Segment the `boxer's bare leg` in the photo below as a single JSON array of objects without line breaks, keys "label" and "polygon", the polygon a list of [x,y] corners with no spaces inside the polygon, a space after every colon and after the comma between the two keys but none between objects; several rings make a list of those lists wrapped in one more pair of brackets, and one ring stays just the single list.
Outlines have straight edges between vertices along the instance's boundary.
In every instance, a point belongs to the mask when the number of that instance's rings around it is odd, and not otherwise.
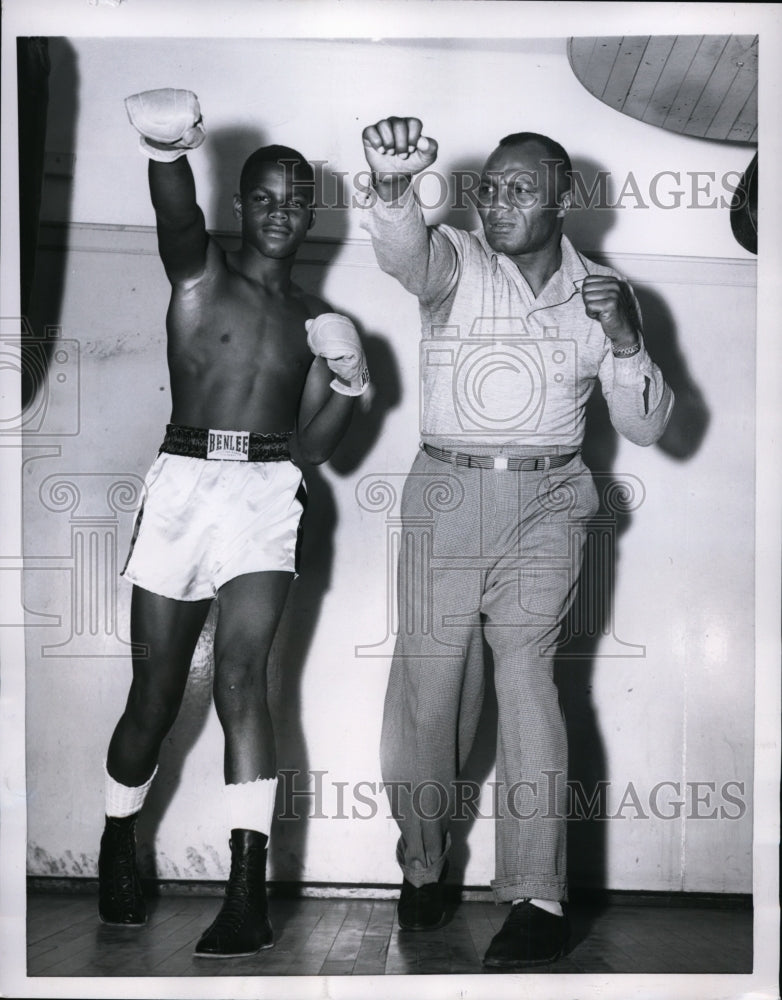
[{"label": "boxer's bare leg", "polygon": [[228,582],[219,589],[219,613],[214,645],[215,657],[214,702],[225,735],[224,772],[226,783],[239,783],[277,776],[274,732],[267,699],[267,659],[281,616],[293,574],[289,572],[271,571],[243,575]]},{"label": "boxer's bare leg", "polygon": [[275,739],[267,697],[267,661],[293,575],[289,572],[269,571],[238,576],[221,587],[218,593],[219,613],[215,639],[214,702],[225,736],[224,766],[225,782],[230,787],[229,812],[231,823],[231,872],[226,888],[226,897],[220,912],[198,941],[194,954],[200,958],[239,957],[272,947],[274,938],[267,910],[265,872],[276,785]]},{"label": "boxer's bare leg", "polygon": [[136,586],[133,590],[131,608],[131,639],[146,648],[133,659],[133,677],[125,709],[114,731],[107,756],[106,819],[98,860],[99,886],[99,914],[105,923],[135,926],[146,922],[146,910],[136,861],[135,840],[135,821],[156,768],[160,747],[179,711],[193,653],[212,601],[185,602],[162,597]]},{"label": "boxer's bare leg", "polygon": [[115,729],[109,745],[107,767],[110,776],[123,785],[138,786],[147,781],[154,771],[162,742],[174,722],[180,707],[193,654],[212,600],[190,602],[169,599],[134,586],[131,605],[131,641],[145,646],[146,651],[133,658],[133,677],[125,709]]}]

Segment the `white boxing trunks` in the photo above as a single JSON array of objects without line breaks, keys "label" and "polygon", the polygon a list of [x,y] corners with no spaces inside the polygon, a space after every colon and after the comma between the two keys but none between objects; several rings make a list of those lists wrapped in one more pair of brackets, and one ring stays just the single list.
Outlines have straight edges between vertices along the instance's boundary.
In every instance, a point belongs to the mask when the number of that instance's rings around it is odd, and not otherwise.
[{"label": "white boxing trunks", "polygon": [[301,519],[307,497],[300,470],[289,458],[286,435],[251,435],[246,432],[207,431],[169,425],[161,451],[146,476],[143,498],[137,514],[128,559],[122,573],[127,580],[151,592],[174,599],[192,601],[213,598],[224,583],[242,574],[269,571],[297,572]]}]

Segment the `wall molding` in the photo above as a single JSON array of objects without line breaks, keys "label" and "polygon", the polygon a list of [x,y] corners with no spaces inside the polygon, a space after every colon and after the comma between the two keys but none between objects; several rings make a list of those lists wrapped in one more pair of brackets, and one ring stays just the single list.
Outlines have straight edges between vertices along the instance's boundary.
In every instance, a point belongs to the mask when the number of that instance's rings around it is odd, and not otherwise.
[{"label": "wall molding", "polygon": [[[612,253],[584,250],[585,254],[597,262],[613,266],[632,281],[642,284],[659,284],[755,287],[757,280],[757,264],[756,260],[650,254]],[[95,253],[158,256],[156,230],[150,226],[130,226],[89,223],[61,223],[43,221],[40,227],[39,250],[48,252]],[[335,266],[376,269],[377,265],[369,238],[349,238],[309,237],[297,257],[297,264],[307,266]],[[212,231],[212,235],[225,245],[238,244],[237,232]]]}]

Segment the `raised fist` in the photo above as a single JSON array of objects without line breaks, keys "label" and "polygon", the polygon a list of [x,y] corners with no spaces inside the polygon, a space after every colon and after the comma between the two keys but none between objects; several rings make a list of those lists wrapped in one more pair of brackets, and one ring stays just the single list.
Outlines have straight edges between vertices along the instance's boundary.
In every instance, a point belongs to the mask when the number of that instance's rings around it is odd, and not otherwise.
[{"label": "raised fist", "polygon": [[436,160],[438,147],[434,139],[422,135],[422,122],[416,118],[389,117],[365,128],[362,135],[366,159],[371,169],[381,180],[398,175],[412,176],[426,169]]}]

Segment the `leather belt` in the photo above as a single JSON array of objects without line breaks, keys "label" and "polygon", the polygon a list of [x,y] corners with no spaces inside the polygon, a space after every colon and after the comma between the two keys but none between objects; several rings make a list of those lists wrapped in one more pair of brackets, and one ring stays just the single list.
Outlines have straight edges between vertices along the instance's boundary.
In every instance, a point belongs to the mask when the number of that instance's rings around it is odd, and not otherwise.
[{"label": "leather belt", "polygon": [[434,459],[457,466],[473,468],[514,471],[545,471],[563,466],[571,461],[579,452],[575,452],[564,455],[550,455],[531,457],[517,457],[506,455],[472,455],[438,448],[425,443],[420,446],[424,452]]}]

